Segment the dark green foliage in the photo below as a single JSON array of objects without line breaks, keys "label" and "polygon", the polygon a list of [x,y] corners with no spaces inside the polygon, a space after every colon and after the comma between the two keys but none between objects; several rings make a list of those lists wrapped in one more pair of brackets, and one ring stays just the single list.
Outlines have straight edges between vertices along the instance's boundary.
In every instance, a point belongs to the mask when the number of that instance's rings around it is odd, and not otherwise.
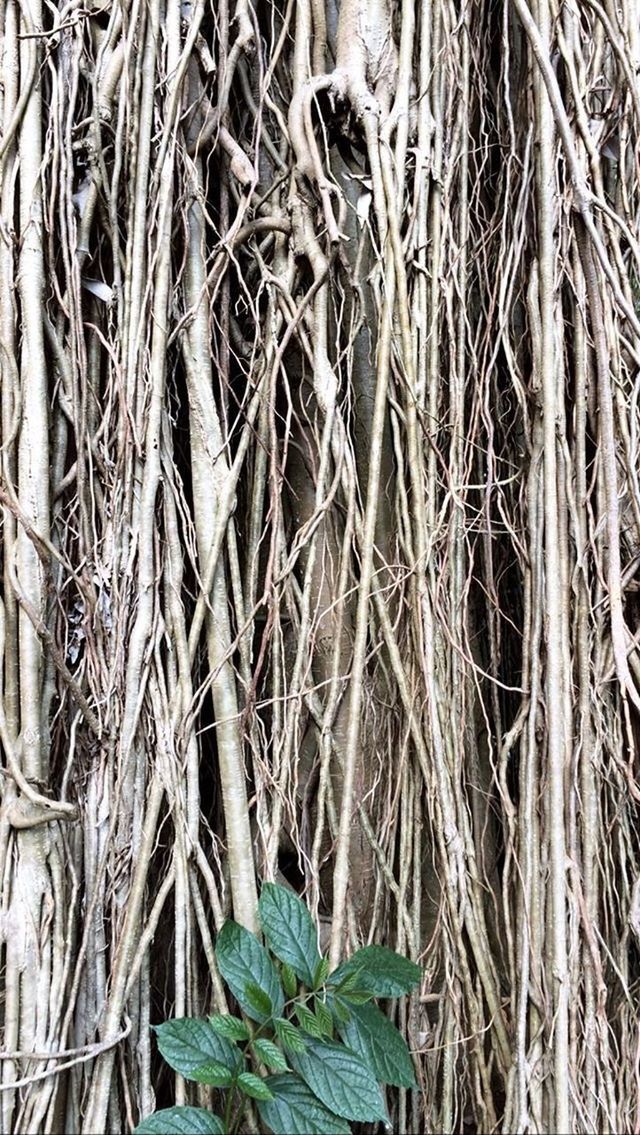
[{"label": "dark green foliage", "polygon": [[136,1135],[225,1135],[225,1130],[223,1122],[219,1117],[201,1108],[187,1107],[174,1107],[168,1109],[160,1110],[141,1122],[136,1129]]},{"label": "dark green foliage", "polygon": [[176,1107],[157,1112],[140,1123],[135,1135],[230,1134],[242,1119],[243,1099],[256,1101],[262,1124],[275,1135],[349,1135],[349,1121],[389,1123],[380,1083],[409,1088],[415,1086],[413,1066],[407,1044],[393,1024],[371,1001],[376,997],[396,997],[408,993],[419,982],[420,970],[413,963],[387,949],[375,946],[362,949],[330,975],[327,961],[319,954],[317,933],[307,909],[296,895],[278,885],[264,884],[259,904],[260,918],[268,949],[244,928],[229,920],[218,935],[215,952],[220,973],[247,1020],[234,1015],[216,1015],[205,1020],[182,1018],[159,1025],[156,1029],[159,1051],[170,1066],[184,1078],[226,1091],[225,1120],[197,1107]]}]

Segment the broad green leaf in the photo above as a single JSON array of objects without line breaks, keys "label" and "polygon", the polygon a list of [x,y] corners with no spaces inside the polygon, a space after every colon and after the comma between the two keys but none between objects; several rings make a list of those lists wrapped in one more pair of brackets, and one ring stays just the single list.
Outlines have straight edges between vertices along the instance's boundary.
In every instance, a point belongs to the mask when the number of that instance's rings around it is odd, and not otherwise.
[{"label": "broad green leaf", "polygon": [[218,1014],[207,1018],[210,1024],[217,1034],[231,1041],[247,1041],[250,1037],[250,1033],[246,1025],[237,1017],[226,1014]]},{"label": "broad green leaf", "polygon": [[[330,975],[329,981],[329,985],[337,989],[341,994],[355,990],[361,989],[361,983],[360,979],[362,972],[362,966],[355,966],[351,969],[346,969],[347,962],[345,963]],[[346,972],[342,974],[340,972],[343,968]]]},{"label": "broad green leaf", "polygon": [[303,1030],[311,1036],[317,1039],[322,1039],[323,1035],[323,1029],[313,1012],[305,1004],[296,1004],[295,1011],[298,1021]]},{"label": "broad green leaf", "polygon": [[276,1036],[285,1049],[291,1052],[303,1052],[306,1046],[306,1042],[303,1035],[298,1028],[289,1021],[283,1018],[278,1018],[273,1021]]},{"label": "broad green leaf", "polygon": [[[215,951],[219,969],[230,990],[248,1017],[262,1024],[272,1015],[280,1016],[284,1005],[284,997],[276,969],[266,950],[250,932],[233,921],[227,921],[218,935]],[[247,985],[255,985],[270,999],[270,1011],[266,1012],[258,1009],[247,996]]]},{"label": "broad green leaf", "polygon": [[345,1045],[358,1055],[369,1066],[377,1081],[401,1087],[410,1088],[415,1086],[414,1070],[409,1051],[404,1039],[394,1025],[375,1005],[365,1004],[352,1009],[351,1020],[339,1028],[340,1035]]},{"label": "broad green leaf", "polygon": [[314,991],[323,985],[327,978],[329,973],[329,963],[328,959],[323,957],[318,964],[314,973],[313,986]]},{"label": "broad green leaf", "polygon": [[249,1072],[242,1072],[238,1078],[237,1083],[239,1088],[247,1095],[257,1100],[264,1101],[268,1101],[272,1099],[272,1093],[265,1080]]},{"label": "broad green leaf", "polygon": [[262,1015],[267,1020],[272,1014],[272,1005],[270,997],[253,981],[249,981],[246,985],[245,990],[245,994],[248,1002],[257,1013]]},{"label": "broad green leaf", "polygon": [[331,1011],[325,1001],[318,997],[315,997],[315,1015],[323,1036],[331,1039],[333,1035],[333,1019]]},{"label": "broad green leaf", "polygon": [[282,963],[281,974],[281,978],[285,993],[288,998],[295,998],[298,988],[298,983],[296,975],[292,968],[287,963]]},{"label": "broad green leaf", "polygon": [[343,1000],[351,1005],[363,1005],[372,1000],[374,994],[356,989],[351,989],[342,993]]},{"label": "broad green leaf", "polygon": [[257,1058],[267,1067],[271,1070],[277,1072],[284,1072],[288,1070],[288,1066],[284,1055],[274,1042],[268,1039],[257,1039],[253,1045],[253,1049]]},{"label": "broad green leaf", "polygon": [[346,1003],[341,995],[327,992],[327,1004],[335,1020],[338,1025],[348,1022],[351,1017],[351,1007]]},{"label": "broad green leaf", "polygon": [[350,1125],[326,1109],[303,1081],[293,1074],[268,1077],[266,1081],[273,1095],[273,1100],[267,1103],[258,1103],[258,1109],[262,1123],[270,1129],[274,1135],[350,1135]]},{"label": "broad green leaf", "polygon": [[192,1072],[190,1078],[197,1082],[213,1087],[222,1088],[227,1088],[231,1086],[235,1077],[235,1073],[230,1070],[224,1065],[216,1061],[211,1061],[200,1066]]},{"label": "broad green leaf", "polygon": [[376,997],[394,998],[409,993],[421,979],[421,969],[408,959],[383,946],[369,946],[356,951],[353,956],[330,975],[330,983],[335,986],[339,985],[342,979],[360,968],[358,989],[369,992]]},{"label": "broad green leaf", "polygon": [[293,1067],[324,1105],[335,1114],[347,1119],[363,1122],[373,1122],[381,1120],[385,1123],[389,1122],[380,1088],[373,1074],[360,1058],[340,1044],[311,1041],[303,1053],[291,1053],[290,1060]]},{"label": "broad green leaf", "polygon": [[204,1109],[187,1106],[176,1106],[156,1112],[142,1121],[135,1129],[134,1135],[225,1135],[223,1122],[219,1117]]},{"label": "broad green leaf", "polygon": [[163,1023],[155,1028],[159,1050],[165,1061],[186,1079],[213,1084],[211,1079],[202,1080],[200,1073],[202,1069],[207,1069],[218,1080],[225,1070],[233,1075],[241,1063],[242,1057],[239,1051],[226,1039],[218,1035],[209,1022],[198,1018],[180,1018]]},{"label": "broad green leaf", "polygon": [[305,985],[312,987],[316,970],[321,960],[316,929],[305,905],[293,892],[276,884],[264,883],[259,900],[259,911],[262,928],[268,944],[275,955],[290,966],[298,977]]}]

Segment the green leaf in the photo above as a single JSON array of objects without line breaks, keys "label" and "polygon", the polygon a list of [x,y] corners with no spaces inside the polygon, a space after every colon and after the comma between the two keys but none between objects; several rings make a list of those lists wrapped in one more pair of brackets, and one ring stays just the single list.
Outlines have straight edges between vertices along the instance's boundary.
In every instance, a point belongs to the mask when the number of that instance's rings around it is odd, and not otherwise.
[{"label": "green leaf", "polygon": [[333,1035],[333,1016],[326,1002],[317,997],[315,999],[315,1015],[323,1036],[331,1039]]},{"label": "green leaf", "polygon": [[237,1017],[226,1014],[220,1014],[208,1017],[210,1024],[217,1034],[231,1041],[245,1041],[250,1039],[250,1034],[246,1025]]},{"label": "green leaf", "polygon": [[273,1100],[268,1103],[258,1103],[258,1109],[262,1123],[270,1129],[274,1135],[350,1135],[350,1125],[326,1109],[303,1081],[293,1074],[269,1077],[266,1081],[273,1095]]},{"label": "green leaf", "polygon": [[373,1074],[360,1058],[340,1044],[313,1041],[309,1043],[304,1053],[292,1053],[290,1059],[293,1067],[325,1106],[335,1114],[347,1119],[364,1122],[373,1122],[381,1120],[388,1125],[389,1121],[379,1086]]},{"label": "green leaf", "polygon": [[384,1014],[374,1005],[366,1004],[353,1008],[350,1022],[340,1026],[339,1033],[345,1045],[358,1055],[369,1066],[377,1081],[401,1087],[410,1088],[415,1086],[414,1068],[406,1042],[398,1030]]},{"label": "green leaf", "polygon": [[219,1117],[204,1109],[186,1106],[177,1106],[158,1111],[145,1119],[135,1128],[134,1135],[225,1135],[223,1122]]},{"label": "green leaf", "polygon": [[[284,997],[276,969],[266,950],[250,932],[233,921],[227,921],[221,930],[216,943],[215,952],[219,969],[230,990],[244,1011],[251,1019],[264,1023],[271,1015],[280,1016],[284,1005]],[[262,1011],[247,995],[247,985],[256,986],[270,999],[270,1011]]]},{"label": "green leaf", "polygon": [[289,1021],[283,1018],[278,1018],[273,1022],[276,1035],[282,1046],[290,1052],[304,1052],[306,1045],[305,1039],[299,1030]]},{"label": "green leaf", "polygon": [[278,1072],[284,1072],[288,1070],[288,1066],[284,1055],[274,1042],[268,1039],[257,1039],[252,1046],[256,1056],[262,1063],[273,1071]]},{"label": "green leaf", "polygon": [[339,994],[327,993],[327,1004],[335,1020],[338,1025],[348,1022],[351,1018],[351,1008]]},{"label": "green leaf", "polygon": [[268,1101],[272,1099],[272,1093],[265,1080],[249,1072],[242,1072],[238,1078],[237,1083],[239,1088],[247,1095],[257,1100],[264,1101]]},{"label": "green leaf", "polygon": [[365,991],[353,989],[342,993],[344,1001],[352,1005],[363,1005],[372,1000],[373,994]]},{"label": "green leaf", "polygon": [[316,970],[321,960],[316,929],[305,905],[292,891],[275,884],[265,883],[262,888],[259,903],[260,920],[267,943],[278,958],[289,965],[304,984],[311,988]]},{"label": "green leaf", "polygon": [[[228,1083],[243,1060],[240,1052],[226,1039],[218,1035],[209,1022],[196,1018],[179,1018],[156,1026],[158,1048],[165,1061],[176,1071],[187,1079],[212,1084],[216,1083],[225,1073],[230,1074]],[[203,1070],[208,1078],[202,1080]],[[215,1076],[215,1080],[208,1079],[210,1075]]]},{"label": "green leaf", "polygon": [[291,999],[296,996],[298,988],[298,983],[296,975],[291,967],[287,963],[282,963],[281,970],[281,974],[282,982],[286,996]]},{"label": "green leaf", "polygon": [[367,991],[376,997],[389,997],[394,998],[409,993],[421,979],[421,969],[408,959],[383,946],[369,946],[356,951],[353,956],[332,973],[330,979],[332,985],[339,985],[342,979],[360,968],[358,988],[363,991]]},{"label": "green leaf", "polygon": [[[334,987],[342,993],[360,989],[362,983],[360,979],[363,971],[362,966],[355,966],[344,973],[340,975],[340,970],[347,968],[345,963],[330,976],[329,984]],[[335,979],[339,976],[339,980]]]},{"label": "green leaf", "polygon": [[312,1011],[303,1004],[295,1004],[295,1012],[300,1025],[305,1032],[317,1039],[322,1039],[323,1035],[323,1029]]},{"label": "green leaf", "polygon": [[231,1071],[224,1065],[214,1060],[200,1066],[191,1073],[190,1079],[203,1084],[213,1087],[224,1088],[230,1087],[233,1082],[235,1077],[235,1073]]},{"label": "green leaf", "polygon": [[328,977],[329,971],[329,963],[328,959],[323,957],[318,964],[315,971],[313,981],[313,989],[315,990],[322,986]]},{"label": "green leaf", "polygon": [[248,1002],[255,1011],[267,1020],[272,1014],[272,1005],[270,997],[253,981],[249,981],[246,985],[245,990],[245,994]]}]

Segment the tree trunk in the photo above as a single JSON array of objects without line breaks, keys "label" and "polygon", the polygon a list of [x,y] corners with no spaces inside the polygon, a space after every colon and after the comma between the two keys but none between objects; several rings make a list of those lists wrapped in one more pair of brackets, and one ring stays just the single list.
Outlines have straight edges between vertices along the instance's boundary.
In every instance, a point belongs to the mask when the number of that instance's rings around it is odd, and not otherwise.
[{"label": "tree trunk", "polygon": [[284,878],[320,917],[331,963],[372,940],[408,954],[424,967],[421,989],[394,1012],[413,1053],[419,1090],[387,1093],[397,1131],[628,1131],[639,1129],[638,1048],[640,656],[638,650],[640,271],[640,36],[635,6],[376,0],[297,0],[296,4],[159,0],[69,5],[2,0],[0,65],[0,482],[2,579],[0,602],[0,830],[2,1021],[0,1133],[129,1131],[156,1106],[202,1101],[195,1087],[163,1071],[149,1027],[170,1016],[204,1015],[225,1002],[212,947],[226,916],[256,931],[259,885]]}]

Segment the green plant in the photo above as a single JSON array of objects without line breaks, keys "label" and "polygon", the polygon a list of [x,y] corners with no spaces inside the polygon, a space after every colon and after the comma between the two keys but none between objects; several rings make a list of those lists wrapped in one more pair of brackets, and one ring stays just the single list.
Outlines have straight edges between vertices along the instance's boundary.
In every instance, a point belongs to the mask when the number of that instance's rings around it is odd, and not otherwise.
[{"label": "green plant", "polygon": [[349,1135],[349,1121],[390,1123],[380,1084],[409,1088],[415,1085],[413,1066],[405,1041],[388,1017],[373,1003],[375,998],[394,998],[410,992],[420,979],[420,967],[381,945],[362,948],[330,974],[328,961],[319,952],[316,928],[304,903],[290,891],[275,884],[264,884],[259,901],[259,914],[266,947],[250,932],[231,920],[224,924],[216,942],[216,959],[222,976],[244,1016],[216,1015],[204,1020],[188,1017],[163,1023],[155,1028],[159,1050],[169,1065],[186,1079],[220,1089],[225,1092],[224,1118],[197,1107],[174,1107],[157,1112],[140,1122],[135,1135],[227,1135],[236,1129],[243,1112],[243,1096],[256,1101],[262,1126],[276,1135]]}]

